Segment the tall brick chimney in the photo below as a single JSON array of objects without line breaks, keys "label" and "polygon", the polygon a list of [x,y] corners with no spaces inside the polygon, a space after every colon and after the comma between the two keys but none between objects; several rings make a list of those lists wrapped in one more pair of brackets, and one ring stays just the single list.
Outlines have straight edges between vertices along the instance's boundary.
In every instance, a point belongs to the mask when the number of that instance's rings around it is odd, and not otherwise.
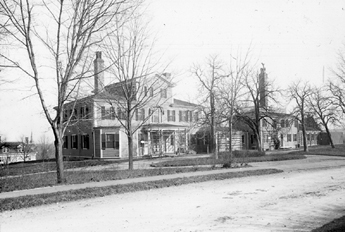
[{"label": "tall brick chimney", "polygon": [[102,53],[101,51],[97,51],[96,54],[96,58],[94,61],[94,93],[97,94],[102,91],[102,90],[104,86],[104,61],[102,58]]},{"label": "tall brick chimney", "polygon": [[267,91],[267,75],[266,70],[263,63],[262,62],[263,67],[260,69],[259,80],[259,93],[260,99],[259,103],[260,107],[265,108],[268,106]]}]

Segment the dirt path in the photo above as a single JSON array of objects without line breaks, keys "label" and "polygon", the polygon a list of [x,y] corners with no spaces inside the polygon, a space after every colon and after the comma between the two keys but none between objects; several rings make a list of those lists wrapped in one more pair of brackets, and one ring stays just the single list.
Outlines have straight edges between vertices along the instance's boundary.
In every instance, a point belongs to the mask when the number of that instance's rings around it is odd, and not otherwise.
[{"label": "dirt path", "polygon": [[[345,215],[345,159],[341,159],[329,157],[311,157],[303,161],[293,161],[275,162],[275,166],[283,168],[286,172],[273,175],[210,182],[118,195],[101,198],[14,211],[0,214],[0,232],[15,231],[135,231],[309,231],[335,218]],[[265,164],[255,164],[260,166]]]}]

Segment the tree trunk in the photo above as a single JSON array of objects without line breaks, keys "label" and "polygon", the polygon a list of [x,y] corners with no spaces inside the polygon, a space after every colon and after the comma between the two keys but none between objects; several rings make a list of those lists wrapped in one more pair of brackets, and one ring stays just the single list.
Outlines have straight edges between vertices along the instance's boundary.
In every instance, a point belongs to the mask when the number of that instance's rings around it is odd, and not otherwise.
[{"label": "tree trunk", "polygon": [[66,179],[64,175],[64,171],[63,154],[63,149],[62,136],[64,136],[60,133],[56,133],[56,129],[53,128],[54,133],[55,137],[54,146],[55,144],[55,155],[57,171],[57,183],[66,183]]},{"label": "tree trunk", "polygon": [[302,127],[303,141],[304,151],[307,152],[308,152],[308,146],[306,138],[306,133],[305,126],[304,117],[302,117]]},{"label": "tree trunk", "polygon": [[328,124],[325,124],[325,128],[329,139],[330,140],[330,144],[332,148],[335,148],[331,135],[331,134],[327,125]]},{"label": "tree trunk", "polygon": [[230,116],[229,120],[228,124],[229,122],[229,156],[231,157],[229,157],[231,161],[233,159],[232,146],[232,116]]},{"label": "tree trunk", "polygon": [[214,155],[215,159],[218,159],[218,154],[216,150],[216,143],[215,138],[216,140],[215,132],[216,134],[215,121],[215,111],[214,100],[214,96],[212,92],[210,95],[210,99],[211,117],[211,147],[211,151]]},{"label": "tree trunk", "polygon": [[133,140],[132,133],[130,132],[127,137],[128,141],[128,150],[129,166],[129,170],[133,170]]},{"label": "tree trunk", "polygon": [[261,140],[260,131],[258,131],[254,134],[256,134],[257,148],[257,149],[260,153],[262,151]]}]

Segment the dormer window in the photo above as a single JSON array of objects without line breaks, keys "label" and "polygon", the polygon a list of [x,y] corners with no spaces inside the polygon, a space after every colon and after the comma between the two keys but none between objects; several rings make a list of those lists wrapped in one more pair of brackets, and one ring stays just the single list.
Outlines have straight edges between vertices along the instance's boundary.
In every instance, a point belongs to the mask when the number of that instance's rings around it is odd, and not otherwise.
[{"label": "dormer window", "polygon": [[161,89],[161,98],[167,98],[167,89]]},{"label": "dormer window", "polygon": [[64,116],[63,120],[64,122],[67,121],[68,117],[68,111],[66,110],[64,110]]},{"label": "dormer window", "polygon": [[82,120],[85,116],[85,114],[84,107],[81,107],[80,110],[80,117]]},{"label": "dormer window", "polygon": [[148,90],[150,90],[150,97],[153,97],[153,88],[152,87]]},{"label": "dormer window", "polygon": [[294,125],[297,129],[298,125],[298,121],[296,119],[294,122]]},{"label": "dormer window", "polygon": [[78,118],[78,110],[76,109],[74,109],[74,113],[73,118],[76,119]]}]

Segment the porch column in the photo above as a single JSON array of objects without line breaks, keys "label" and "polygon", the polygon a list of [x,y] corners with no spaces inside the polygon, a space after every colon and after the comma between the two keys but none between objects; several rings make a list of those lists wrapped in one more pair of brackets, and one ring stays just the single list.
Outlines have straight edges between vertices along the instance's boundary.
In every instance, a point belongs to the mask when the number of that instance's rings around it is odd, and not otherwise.
[{"label": "porch column", "polygon": [[187,152],[188,146],[188,136],[187,129],[185,129],[185,152]]},{"label": "porch column", "polygon": [[148,155],[152,155],[151,152],[152,154],[151,145],[151,135],[150,131],[147,132],[148,136]]},{"label": "porch column", "polygon": [[176,132],[175,129],[172,136],[174,137],[173,142],[174,140],[173,148],[174,146],[174,153],[176,153]]},{"label": "porch column", "polygon": [[159,139],[160,145],[159,143],[160,148],[160,152],[159,156],[163,155],[163,143],[166,142],[162,139],[164,139],[163,133],[164,135],[164,130],[163,129],[158,132],[160,132],[159,135]]}]

